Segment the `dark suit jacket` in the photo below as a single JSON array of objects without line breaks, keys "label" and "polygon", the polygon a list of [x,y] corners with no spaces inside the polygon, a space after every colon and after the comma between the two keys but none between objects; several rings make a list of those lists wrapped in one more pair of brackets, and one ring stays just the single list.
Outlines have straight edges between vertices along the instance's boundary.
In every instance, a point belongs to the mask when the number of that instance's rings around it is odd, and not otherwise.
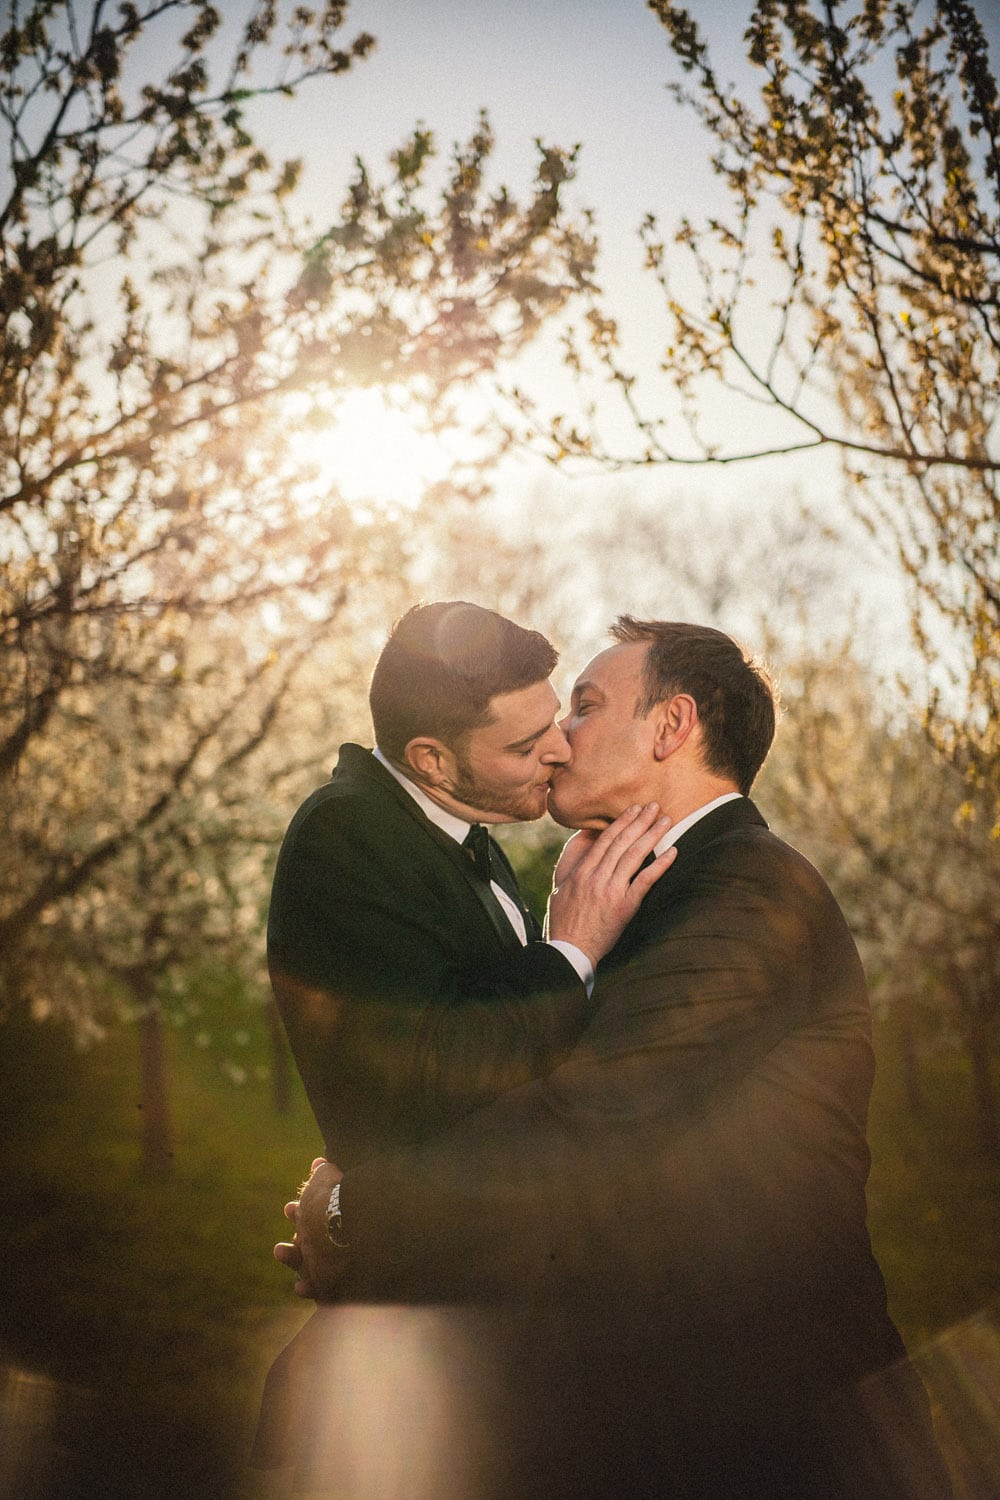
[{"label": "dark suit jacket", "polygon": [[[602,1494],[601,1458],[612,1468],[633,1451],[654,1494],[705,1495],[910,1495],[893,1481],[880,1488],[858,1457],[858,1491],[832,1483],[815,1412],[903,1354],[866,1229],[866,1112],[873,1074],[866,986],[856,949],[832,895],[811,864],[772,834],[751,802],[742,799],[712,811],[679,840],[678,855],[597,975],[598,1014],[570,1059],[547,1078],[519,1088],[435,1140],[346,1173],[343,1195],[345,1225],[354,1247],[349,1297],[506,1299],[562,1307],[563,1384],[546,1372],[547,1389],[573,1392],[562,1408],[586,1462],[566,1486],[566,1494]],[[789,1434],[809,1430],[803,1464],[819,1463],[816,1486],[790,1458]],[[857,1402],[831,1446],[861,1450]],[[940,1479],[932,1444],[920,1450],[925,1473]],[[762,1479],[736,1471],[759,1448]],[[538,1492],[558,1492],[551,1472]],[[918,1392],[916,1426],[926,1438]],[[629,1492],[644,1494],[637,1470]]]},{"label": "dark suit jacket", "polygon": [[[429,821],[413,799],[366,749],[345,744],[332,779],[308,798],[292,819],[277,860],[268,923],[268,957],[273,989],[308,1096],[332,1159],[349,1164],[441,1128],[495,1095],[556,1066],[579,1037],[593,1009],[584,986],[564,956],[538,939],[538,924],[528,915],[528,945],[523,947],[467,853]],[[322,1465],[326,1445],[333,1442],[338,1485],[347,1485],[342,1429],[356,1419],[357,1392],[343,1391],[328,1372],[339,1351],[364,1341],[367,1325],[345,1309],[320,1310],[278,1357],[267,1378],[253,1461],[263,1468],[297,1463],[302,1474]],[[393,1421],[415,1394],[403,1387],[384,1396],[379,1421]],[[451,1320],[434,1323],[442,1338],[454,1340]],[[494,843],[493,859],[505,859]]]},{"label": "dark suit jacket", "polygon": [[[268,957],[273,986],[295,1059],[331,1157],[346,1164],[438,1128],[498,1093],[555,1066],[579,1035],[592,1010],[583,985],[562,953],[537,940],[522,946],[466,852],[428,820],[414,800],[367,750],[346,743],[332,779],[308,798],[292,819],[277,860],[268,923]],[[537,939],[538,925],[529,917],[529,931]]]}]

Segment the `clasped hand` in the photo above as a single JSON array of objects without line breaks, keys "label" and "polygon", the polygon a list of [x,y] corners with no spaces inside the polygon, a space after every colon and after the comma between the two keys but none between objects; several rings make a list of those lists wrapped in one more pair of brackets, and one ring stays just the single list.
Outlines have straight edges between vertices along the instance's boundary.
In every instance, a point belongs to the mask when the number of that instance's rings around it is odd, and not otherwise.
[{"label": "clasped hand", "polygon": [[280,1242],[274,1248],[274,1258],[297,1273],[293,1291],[301,1297],[319,1300],[334,1300],[349,1266],[349,1252],[332,1244],[326,1231],[326,1210],[333,1187],[342,1179],[342,1173],[336,1165],[320,1157],[312,1162],[310,1176],[300,1191],[298,1199],[285,1204],[284,1215],[296,1226],[292,1242]]}]

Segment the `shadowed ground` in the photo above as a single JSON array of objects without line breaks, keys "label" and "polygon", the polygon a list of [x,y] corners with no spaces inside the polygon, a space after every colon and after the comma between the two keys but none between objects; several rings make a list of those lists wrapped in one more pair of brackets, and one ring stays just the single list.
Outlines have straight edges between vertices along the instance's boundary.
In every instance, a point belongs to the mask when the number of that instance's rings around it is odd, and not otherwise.
[{"label": "shadowed ground", "polygon": [[[0,1497],[4,1500],[161,1500],[234,1500],[246,1491],[241,1474],[265,1370],[307,1311],[290,1297],[287,1276],[270,1259],[270,1246],[283,1230],[280,1207],[318,1147],[316,1129],[298,1091],[289,1116],[274,1115],[264,1081],[236,1087],[181,1037],[172,1039],[172,1092],[177,1135],[173,1178],[163,1182],[144,1180],[136,1167],[138,1138],[133,1039],[125,1034],[82,1056],[53,1029],[11,1023],[0,1034],[0,1097],[6,1119],[0,1156],[4,1182],[5,1265],[0,1313]],[[976,1162],[968,1086],[957,1058],[943,1057],[929,1066],[927,1115],[916,1122],[906,1114],[890,1036],[879,1037],[881,1067],[873,1111],[872,1228],[896,1316],[928,1383],[961,1500],[996,1500],[1000,1481],[1000,1171]]]}]

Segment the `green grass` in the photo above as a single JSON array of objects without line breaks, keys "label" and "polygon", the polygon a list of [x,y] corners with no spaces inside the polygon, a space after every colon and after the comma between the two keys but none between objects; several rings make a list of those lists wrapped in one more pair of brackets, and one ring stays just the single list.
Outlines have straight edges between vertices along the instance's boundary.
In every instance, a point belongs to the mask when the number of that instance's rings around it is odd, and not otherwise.
[{"label": "green grass", "polygon": [[[290,1294],[288,1275],[270,1259],[270,1246],[284,1231],[280,1210],[318,1146],[318,1134],[298,1089],[289,1116],[275,1116],[262,1081],[236,1087],[219,1071],[218,1059],[194,1048],[182,1032],[171,1036],[171,1093],[176,1125],[175,1175],[164,1183],[145,1181],[137,1167],[139,1131],[133,1038],[125,1032],[82,1056],[54,1029],[12,1024],[0,1031],[0,1098],[8,1121],[0,1148],[8,1250],[0,1320],[2,1362],[57,1381],[57,1425],[23,1448],[24,1468],[36,1485],[15,1492],[65,1500],[78,1495],[111,1500],[226,1499],[250,1439],[261,1382],[272,1357],[308,1313]],[[880,1073],[872,1113],[871,1227],[897,1319],[913,1347],[976,1312],[1000,1293],[1000,1171],[977,1160],[969,1085],[961,1058],[937,1058],[925,1070],[929,1107],[920,1121],[907,1114],[889,1036],[879,1036]]]},{"label": "green grass", "polygon": [[4,1140],[5,1222],[11,1240],[0,1337],[6,1363],[51,1377],[87,1415],[87,1436],[72,1460],[74,1493],[127,1497],[224,1495],[229,1476],[247,1450],[262,1377],[271,1359],[308,1311],[290,1295],[289,1276],[270,1258],[270,1245],[288,1228],[279,1211],[317,1150],[317,1131],[299,1091],[289,1116],[274,1115],[264,1086],[238,1088],[216,1073],[211,1060],[174,1037],[171,1098],[176,1122],[175,1175],[165,1182],[148,1181],[138,1169],[139,1118],[136,1101],[133,1039],[126,1033],[81,1057],[61,1036],[39,1028],[6,1029],[0,1083],[14,1125]]}]

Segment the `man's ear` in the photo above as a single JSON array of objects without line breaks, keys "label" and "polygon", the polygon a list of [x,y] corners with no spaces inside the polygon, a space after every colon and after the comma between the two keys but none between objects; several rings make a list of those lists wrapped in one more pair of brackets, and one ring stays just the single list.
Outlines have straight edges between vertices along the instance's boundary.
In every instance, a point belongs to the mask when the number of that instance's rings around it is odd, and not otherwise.
[{"label": "man's ear", "polygon": [[454,758],[451,751],[440,740],[430,737],[417,737],[408,742],[404,750],[404,759],[406,764],[414,774],[414,779],[433,786],[439,786],[451,778],[454,770]]},{"label": "man's ear", "polygon": [[680,750],[699,725],[697,705],[691,694],[678,694],[658,705],[654,711],[657,715],[654,743],[654,757],[661,761]]}]

